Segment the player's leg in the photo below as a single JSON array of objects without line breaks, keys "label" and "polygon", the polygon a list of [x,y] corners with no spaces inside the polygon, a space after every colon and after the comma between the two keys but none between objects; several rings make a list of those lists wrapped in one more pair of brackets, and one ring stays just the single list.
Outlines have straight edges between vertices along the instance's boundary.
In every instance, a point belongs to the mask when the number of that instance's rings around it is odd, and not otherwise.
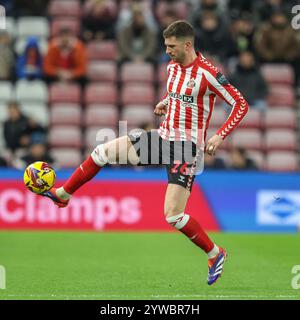
[{"label": "player's leg", "polygon": [[[192,187],[195,176],[193,174],[197,165],[197,161],[201,161],[201,156],[196,155],[191,166],[185,162],[181,164],[171,162],[171,164],[167,165],[168,177],[169,182],[166,194],[165,201],[164,212],[168,223],[187,236],[192,242],[203,250],[208,255],[208,278],[207,280],[209,285],[215,283],[220,276],[223,270],[223,265],[227,255],[226,250],[216,245],[209,237],[195,218],[186,213],[185,209]],[[186,170],[186,168],[190,168],[190,170]]]},{"label": "player's leg", "polygon": [[68,180],[59,188],[53,188],[43,195],[50,198],[60,207],[65,207],[70,199],[72,194],[84,184],[93,178],[105,165],[109,163],[113,164],[118,163],[122,158],[122,163],[129,163],[125,161],[138,162],[138,157],[128,136],[124,136],[106,143],[104,144],[100,144],[96,147],[88,158],[76,169]]},{"label": "player's leg", "polygon": [[207,253],[209,258],[212,258],[218,254],[219,250],[218,246],[214,244],[200,225],[193,217],[186,213],[185,214],[185,209],[190,193],[187,189],[182,186],[175,184],[168,184],[165,198],[164,211],[166,219],[169,224],[173,226],[184,234],[195,244],[199,247],[206,253]]}]

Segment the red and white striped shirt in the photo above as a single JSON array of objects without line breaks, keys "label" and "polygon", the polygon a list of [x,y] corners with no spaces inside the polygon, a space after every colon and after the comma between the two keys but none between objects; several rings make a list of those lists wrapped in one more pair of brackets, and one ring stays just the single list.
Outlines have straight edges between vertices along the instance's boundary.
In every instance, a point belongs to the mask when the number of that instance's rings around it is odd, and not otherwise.
[{"label": "red and white striped shirt", "polygon": [[171,141],[187,141],[191,140],[198,145],[204,147],[205,143],[206,133],[215,103],[216,95],[232,106],[232,111],[228,118],[216,134],[220,135],[223,139],[233,131],[244,117],[248,110],[248,104],[239,91],[227,81],[225,77],[207,60],[198,52],[198,56],[193,63],[187,66],[183,66],[172,61],[168,65],[168,69],[167,92],[163,101],[167,108],[167,113],[164,120],[160,125],[158,132],[162,138]]}]

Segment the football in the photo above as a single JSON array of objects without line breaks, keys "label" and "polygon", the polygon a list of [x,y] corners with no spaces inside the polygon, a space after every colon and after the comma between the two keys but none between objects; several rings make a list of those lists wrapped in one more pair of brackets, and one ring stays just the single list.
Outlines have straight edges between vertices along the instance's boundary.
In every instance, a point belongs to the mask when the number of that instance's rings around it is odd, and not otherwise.
[{"label": "football", "polygon": [[31,164],[25,169],[24,176],[24,183],[29,190],[37,194],[40,194],[52,188],[55,182],[56,176],[54,169],[47,163],[42,161],[38,161]]}]

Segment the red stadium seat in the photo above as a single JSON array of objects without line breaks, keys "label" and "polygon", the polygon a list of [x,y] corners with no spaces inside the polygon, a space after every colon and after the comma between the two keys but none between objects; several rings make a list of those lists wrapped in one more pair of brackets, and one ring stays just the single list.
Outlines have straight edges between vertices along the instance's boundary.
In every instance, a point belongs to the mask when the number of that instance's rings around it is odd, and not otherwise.
[{"label": "red stadium seat", "polygon": [[86,129],[84,136],[85,146],[89,149],[95,148],[98,144],[101,144],[114,139],[118,137],[117,131],[115,127],[109,127],[107,126],[103,127],[98,126],[94,127],[90,127]]},{"label": "red stadium seat", "polygon": [[291,107],[295,107],[295,93],[293,87],[284,85],[273,85],[269,87],[269,89],[268,104],[273,107],[280,106]]},{"label": "red stadium seat", "polygon": [[117,58],[117,54],[116,41],[106,40],[104,41],[92,41],[88,43],[86,48],[88,61],[89,60],[111,60],[115,61]]},{"label": "red stadium seat", "polygon": [[51,147],[74,147],[78,148],[82,147],[82,143],[81,130],[78,126],[64,126],[60,125],[62,126],[53,126],[50,131],[49,134],[49,143]]},{"label": "red stadium seat", "polygon": [[287,171],[291,172],[296,171],[299,169],[297,153],[284,151],[278,152],[275,151],[267,153],[266,160],[266,170],[271,171]]},{"label": "red stadium seat", "polygon": [[127,62],[122,65],[121,72],[121,81],[126,83],[130,82],[134,82],[138,83],[143,82],[153,82],[154,80],[154,74],[153,65],[149,63],[137,63]]},{"label": "red stadium seat", "polygon": [[104,83],[94,82],[95,83],[91,83],[86,86],[84,96],[84,100],[86,105],[91,104],[117,104],[118,100],[117,91],[116,86],[112,84],[108,84]]},{"label": "red stadium seat", "polygon": [[153,123],[154,121],[153,107],[150,105],[127,105],[124,109],[123,107],[121,119],[127,121],[128,126],[139,126],[144,123]]},{"label": "red stadium seat", "polygon": [[244,129],[242,130],[237,130],[231,133],[232,139],[232,146],[235,147],[242,147],[248,150],[262,150],[263,148],[263,139],[261,131],[257,129]]},{"label": "red stadium seat", "polygon": [[81,15],[81,8],[80,1],[76,0],[52,0],[49,4],[48,8],[48,12],[49,16],[56,17],[58,16],[63,17],[80,17]]},{"label": "red stadium seat", "polygon": [[81,26],[81,22],[79,19],[73,18],[56,18],[52,21],[51,26],[51,35],[52,37],[57,36],[60,30],[65,28],[70,30],[74,35],[79,35]]},{"label": "red stadium seat", "polygon": [[57,105],[53,105],[50,109],[50,119],[51,125],[79,125],[80,127],[82,120],[81,109],[79,105],[63,105],[55,104]]},{"label": "red stadium seat", "polygon": [[279,151],[280,150],[288,150],[293,151],[297,150],[297,135],[294,130],[284,129],[270,129],[266,131],[265,140],[265,144],[266,150],[270,151],[275,150]]},{"label": "red stadium seat", "polygon": [[262,128],[263,125],[262,116],[261,112],[255,109],[252,109],[250,106],[250,108],[246,115],[240,123],[239,126],[239,128]]},{"label": "red stadium seat", "polygon": [[59,168],[74,168],[78,166],[82,161],[82,155],[79,149],[69,148],[52,148],[51,150],[51,154],[53,158],[55,161],[55,165]]},{"label": "red stadium seat", "polygon": [[79,104],[81,101],[81,89],[79,85],[74,83],[70,84],[71,83],[58,82],[53,84],[50,87],[50,102],[51,104],[56,103],[75,103]]},{"label": "red stadium seat", "polygon": [[261,68],[262,73],[267,83],[272,84],[283,84],[294,85],[294,72],[291,66],[287,64],[264,64]]},{"label": "red stadium seat", "polygon": [[297,117],[296,113],[293,109],[283,108],[272,108],[274,109],[270,109],[266,110],[265,117],[265,128],[269,129],[272,128],[286,128],[295,129],[297,125]]},{"label": "red stadium seat", "polygon": [[84,122],[85,126],[89,127],[90,126],[115,126],[117,125],[118,117],[118,110],[116,106],[114,105],[98,105],[94,104],[96,105],[90,105],[86,108],[84,116]]},{"label": "red stadium seat", "polygon": [[121,94],[121,100],[123,105],[128,104],[146,104],[153,105],[155,101],[154,100],[155,96],[154,93],[154,89],[152,85],[142,84],[127,84],[123,86]]},{"label": "red stadium seat", "polygon": [[158,79],[156,80],[161,84],[165,84],[168,78],[167,67],[168,64],[166,63],[164,63],[158,66],[158,71],[157,75]]},{"label": "red stadium seat", "polygon": [[117,64],[111,61],[91,61],[88,63],[87,74],[88,78],[93,81],[115,82],[117,78]]}]

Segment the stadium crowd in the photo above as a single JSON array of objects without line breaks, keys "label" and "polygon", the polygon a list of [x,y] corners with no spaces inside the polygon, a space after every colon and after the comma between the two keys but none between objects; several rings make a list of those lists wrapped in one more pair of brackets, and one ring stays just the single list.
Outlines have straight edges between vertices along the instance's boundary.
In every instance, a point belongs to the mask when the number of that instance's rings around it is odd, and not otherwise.
[{"label": "stadium crowd", "polygon": [[[172,22],[179,19],[187,19],[196,29],[196,48],[205,56],[220,68],[233,85],[239,88],[249,103],[251,108],[246,118],[239,127],[223,144],[215,159],[206,155],[206,169],[293,171],[299,170],[296,91],[300,83],[300,31],[292,27],[292,7],[298,3],[293,0],[185,0],[84,0],[5,0],[0,2],[6,9],[6,30],[0,30],[0,165],[21,168],[36,160],[44,160],[58,167],[74,167],[97,144],[96,133],[101,128],[108,127],[118,134],[118,120],[126,120],[129,129],[135,127],[156,128],[160,120],[153,117],[154,106],[165,92],[166,68],[169,58],[166,54],[162,30]],[[231,110],[219,100],[213,114],[208,136],[212,135],[225,120]]]}]

